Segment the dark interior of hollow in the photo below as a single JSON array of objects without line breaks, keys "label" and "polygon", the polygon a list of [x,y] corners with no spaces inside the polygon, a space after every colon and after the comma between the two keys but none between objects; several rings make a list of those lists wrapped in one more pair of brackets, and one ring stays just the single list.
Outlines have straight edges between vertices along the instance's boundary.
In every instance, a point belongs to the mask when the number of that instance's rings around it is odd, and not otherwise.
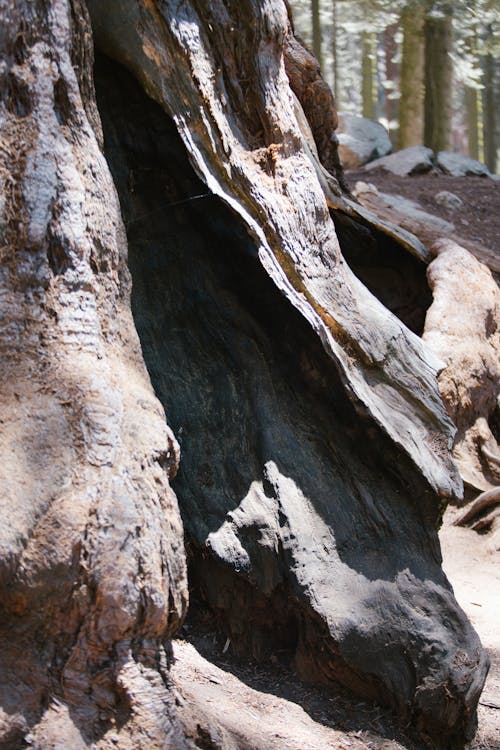
[{"label": "dark interior of hollow", "polygon": [[[242,602],[246,596],[251,605],[252,583],[240,577],[241,599],[234,595],[234,609],[220,600],[223,592],[219,563],[208,562],[204,543],[209,533],[219,529],[231,509],[237,508],[254,481],[262,481],[262,466],[272,459],[286,477],[292,477],[316,510],[334,528],[338,552],[344,562],[372,579],[392,578],[405,567],[423,579],[435,579],[439,572],[440,550],[434,533],[429,532],[436,522],[435,498],[403,453],[347,397],[335,366],[307,322],[279,292],[259,263],[256,247],[239,218],[196,177],[173,123],[160,107],[146,96],[129,72],[102,56],[96,58],[95,85],[105,138],[105,153],[121,202],[129,245],[129,267],[133,278],[132,311],[153,386],[181,445],[181,465],[174,484],[191,550],[191,579],[242,635],[263,644],[271,630],[263,617],[265,603],[275,632],[286,632],[297,640],[297,597],[279,593],[274,602],[262,602],[257,612]],[[343,243],[359,242],[359,235],[351,225],[343,234]],[[377,519],[367,509],[366,498],[377,505]],[[217,590],[210,591],[210,575],[219,575]],[[290,561],[282,560],[284,581]]]},{"label": "dark interior of hollow", "polygon": [[426,313],[432,302],[432,294],[427,282],[426,265],[414,256],[403,250],[396,241],[377,229],[366,225],[336,210],[332,215],[343,256],[355,274],[376,297],[389,309],[411,330],[419,336],[423,333]]}]

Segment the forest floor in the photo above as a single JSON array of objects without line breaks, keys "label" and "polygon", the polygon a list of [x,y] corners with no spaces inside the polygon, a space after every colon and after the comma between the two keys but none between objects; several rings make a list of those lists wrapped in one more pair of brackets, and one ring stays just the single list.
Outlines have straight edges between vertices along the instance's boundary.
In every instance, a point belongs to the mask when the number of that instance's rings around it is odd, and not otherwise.
[{"label": "forest floor", "polygon": [[[290,663],[284,655],[277,655],[264,664],[238,658],[233,652],[231,644],[222,642],[213,627],[210,614],[188,621],[174,645],[173,681],[177,691],[181,717],[200,747],[219,747],[224,739],[227,747],[236,747],[240,750],[423,750],[425,746],[410,727],[402,725],[390,711],[359,700],[341,689],[315,687],[298,680]],[[469,750],[500,750],[500,576],[499,553],[492,550],[487,538],[471,530],[452,526],[458,510],[450,506],[446,514],[440,534],[445,569],[459,602],[479,634],[491,657],[491,669],[479,705],[479,728]],[[419,202],[424,210],[455,224],[455,238],[462,238],[464,246],[477,243],[500,254],[500,181],[475,177],[456,178],[435,174],[401,178],[380,170],[369,172],[359,171],[346,173],[351,188],[359,180],[374,184],[379,191],[399,195]],[[438,204],[434,196],[441,190],[450,191],[462,199],[464,206],[452,211]]]},{"label": "forest floor", "polygon": [[[500,255],[500,181],[484,177],[453,177],[435,172],[407,177],[399,177],[382,169],[367,171],[360,169],[346,172],[347,181],[352,190],[358,181],[371,183],[381,192],[397,195],[420,203],[424,211],[435,215],[455,225],[455,235],[464,240],[464,247],[471,243],[477,243],[494,250]],[[441,191],[448,191],[459,197],[463,203],[463,207],[453,210],[446,208],[438,203],[434,197]]]}]

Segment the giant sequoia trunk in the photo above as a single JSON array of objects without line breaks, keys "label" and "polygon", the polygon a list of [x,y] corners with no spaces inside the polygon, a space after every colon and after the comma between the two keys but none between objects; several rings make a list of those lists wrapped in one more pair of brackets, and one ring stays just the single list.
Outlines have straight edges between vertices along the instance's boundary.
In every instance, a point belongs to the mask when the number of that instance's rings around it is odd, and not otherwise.
[{"label": "giant sequoia trunk", "polygon": [[[193,583],[239,651],[263,656],[272,645],[293,650],[301,671],[316,680],[337,681],[396,708],[441,745],[459,745],[474,732],[475,710],[487,668],[486,659],[442,572],[437,529],[444,502],[462,491],[450,453],[453,427],[440,401],[435,377],[438,365],[424,344],[362,285],[342,258],[329,205],[346,245],[366,235],[370,216],[353,207],[317,161],[332,149],[333,121],[318,130],[313,107],[326,104],[320,80],[291,86],[284,67],[294,43],[283,2],[157,2],[130,0],[88,3],[101,56],[95,76],[105,139],[94,99],[90,25],[81,0],[16,0],[2,26],[2,219],[2,507],[5,519],[1,545],[2,625],[1,746],[72,747],[189,748],[178,723],[168,677],[168,642],[186,611],[185,553],[176,499],[170,487],[180,455],[158,396],[181,444],[182,456],[175,486],[190,546]],[[386,225],[391,258],[419,246]],[[131,317],[129,268],[134,278],[132,307],[143,353]]]}]

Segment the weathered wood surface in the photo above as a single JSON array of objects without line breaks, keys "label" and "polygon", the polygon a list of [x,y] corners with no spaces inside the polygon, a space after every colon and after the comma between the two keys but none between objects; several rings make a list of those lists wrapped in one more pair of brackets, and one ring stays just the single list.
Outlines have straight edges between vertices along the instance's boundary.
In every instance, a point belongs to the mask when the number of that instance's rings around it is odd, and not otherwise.
[{"label": "weathered wood surface", "polygon": [[[461,492],[459,477],[450,459],[449,448],[453,427],[442,406],[434,379],[439,364],[418,338],[410,334],[361,285],[343,261],[326,202],[311,162],[304,153],[283,62],[282,48],[287,27],[286,6],[277,2],[247,3],[231,12],[221,1],[197,9],[195,4],[171,2],[158,6],[115,0],[105,4],[90,2],[96,36],[100,46],[135,72],[147,92],[163,105],[174,120],[198,173],[214,193],[221,196],[242,218],[258,241],[261,261],[276,284],[306,318],[336,362],[350,392],[397,444],[401,444],[438,494],[450,496]],[[127,18],[126,24],[113,24],[114,18]]]},{"label": "weathered wood surface", "polygon": [[463,479],[471,489],[483,491],[500,484],[500,472],[498,460],[500,449],[495,436],[500,410],[500,291],[488,268],[480,263],[471,253],[450,239],[443,238],[430,246],[435,258],[428,268],[427,273],[434,300],[428,312],[423,337],[446,365],[439,377],[441,394],[451,416],[457,426],[454,454]]},{"label": "weathered wood surface", "polygon": [[[444,745],[470,738],[487,661],[441,570],[436,529],[443,499],[461,494],[460,480],[449,452],[454,429],[441,403],[435,377],[438,366],[429,349],[368,292],[343,261],[316,165],[305,148],[282,58],[289,22],[281,2],[111,2],[89,3],[100,48],[133,71],[146,92],[162,105],[159,115],[127,79],[109,88],[100,106],[109,127],[106,151],[126,214],[136,286],[136,325],[157,392],[175,417],[185,452],[177,486],[193,551],[193,577],[241,650],[262,649],[269,634],[295,650],[298,666],[316,679],[337,679],[367,695],[391,703]],[[2,669],[0,739],[4,746],[125,748],[188,747],[176,719],[167,663],[168,641],[186,612],[187,592],[182,528],[170,480],[178,468],[179,448],[151,387],[131,315],[125,234],[116,192],[102,152],[101,126],[93,95],[91,37],[85,6],[78,0],[17,0],[1,7],[1,176],[6,196],[1,208],[2,514],[0,577],[3,610],[0,634]],[[167,213],[171,186],[200,189],[199,177],[217,198],[192,213]],[[138,156],[148,168],[148,178],[134,183],[132,163]],[[132,233],[145,213],[147,227]]]},{"label": "weathered wood surface", "polygon": [[0,3],[0,177],[2,185],[0,271],[0,505],[2,520],[0,527],[0,747],[38,747],[83,748],[115,731],[117,715],[122,717],[122,747],[164,747],[168,740],[184,742],[173,721],[173,702],[160,673],[167,665],[162,640],[177,628],[188,603],[181,521],[169,480],[178,465],[178,447],[149,381],[130,310],[130,279],[126,264],[126,239],[116,192],[100,147],[101,133],[92,86],[92,39],[86,8],[80,1],[21,2]]},{"label": "weathered wood surface", "polygon": [[[295,116],[297,107],[288,85],[282,54],[287,27],[286,8],[279,3],[143,3],[118,1],[90,4],[96,38],[101,49],[131,69],[145,90],[172,117],[194,169],[208,188],[233,210],[222,218],[215,204],[211,230],[209,210],[200,207],[189,222],[189,233],[198,221],[217,236],[217,226],[225,222],[234,245],[224,264],[217,255],[227,235],[203,248],[203,236],[188,242],[186,230],[179,227],[181,255],[149,236],[136,239],[136,271],[143,280],[148,273],[142,255],[147,246],[159,268],[166,253],[157,299],[142,280],[137,290],[137,320],[149,366],[156,374],[155,387],[183,430],[183,470],[177,485],[185,524],[195,548],[194,574],[200,587],[242,649],[261,649],[267,633],[294,621],[300,632],[296,656],[304,671],[340,680],[380,699],[391,701],[445,743],[469,734],[486,664],[478,643],[455,603],[440,569],[435,527],[440,512],[439,498],[461,495],[460,479],[449,454],[454,429],[442,406],[436,383],[438,363],[428,349],[368,292],[343,261],[323,190]],[[228,319],[245,320],[244,331],[252,330],[251,315],[239,309],[244,282],[238,277],[230,291],[217,275],[232,267],[246,242],[259,255],[261,271],[252,266],[254,294],[264,285],[262,268],[310,326],[338,371],[335,376],[325,358],[314,363],[331,381],[332,398],[352,410],[353,434],[339,415],[322,425],[316,398],[303,391],[304,407],[293,411],[269,363],[226,328]],[[187,293],[178,290],[190,268],[201,268],[203,319],[183,304]],[[174,339],[188,313],[201,356],[185,360],[185,384],[175,362],[185,348]],[[331,452],[294,442],[294,419],[301,423],[296,436],[304,434],[308,404],[319,421],[314,428]],[[134,139],[110,126],[116,180],[145,122]],[[144,159],[160,160],[164,173],[180,148],[164,133],[165,152],[143,150]],[[124,180],[120,189],[132,225],[146,196],[132,196]],[[297,356],[320,357],[297,321]],[[226,390],[210,395],[218,363],[224,363]],[[245,445],[244,466],[235,467],[226,453]],[[161,325],[167,300],[177,316],[171,333],[167,320]],[[376,456],[386,458],[394,450],[393,466],[376,469]],[[278,340],[267,330],[263,352],[278,348]],[[361,538],[356,535],[354,519],[366,513]],[[251,240],[236,239],[241,225],[249,232]],[[390,543],[384,529],[396,526],[401,524]],[[148,211],[158,213],[159,204],[150,195]],[[165,216],[150,231],[155,234],[168,224]],[[383,567],[398,545],[402,554]],[[155,162],[146,161],[151,172],[155,186]],[[114,112],[110,103],[109,122],[119,121]],[[273,293],[265,286],[267,310]],[[377,506],[387,518],[376,521]],[[215,419],[218,426],[215,441],[211,429]],[[172,258],[184,269],[178,273]],[[225,314],[217,300],[222,295]]]}]

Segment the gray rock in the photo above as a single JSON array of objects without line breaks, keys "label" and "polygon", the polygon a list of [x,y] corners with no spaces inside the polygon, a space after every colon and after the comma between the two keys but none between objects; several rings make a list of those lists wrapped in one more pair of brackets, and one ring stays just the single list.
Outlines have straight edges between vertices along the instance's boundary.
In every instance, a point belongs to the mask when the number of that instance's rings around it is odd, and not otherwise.
[{"label": "gray rock", "polygon": [[433,159],[434,155],[432,149],[422,146],[412,146],[385,157],[377,159],[366,166],[366,170],[381,168],[399,176],[404,176],[428,172],[433,168]]},{"label": "gray rock", "polygon": [[435,198],[435,202],[439,205],[444,207],[451,211],[454,211],[458,209],[463,207],[463,202],[460,197],[449,191],[443,190],[436,193]]},{"label": "gray rock", "polygon": [[390,153],[392,149],[392,145],[386,129],[379,123],[364,117],[355,116],[345,113],[339,113],[339,123],[337,131],[339,142],[339,156],[345,169],[357,168],[371,160],[376,159]]},{"label": "gray rock", "polygon": [[437,154],[437,166],[447,174],[457,177],[462,176],[490,176],[490,173],[486,165],[476,160],[457,153],[442,151]]}]

